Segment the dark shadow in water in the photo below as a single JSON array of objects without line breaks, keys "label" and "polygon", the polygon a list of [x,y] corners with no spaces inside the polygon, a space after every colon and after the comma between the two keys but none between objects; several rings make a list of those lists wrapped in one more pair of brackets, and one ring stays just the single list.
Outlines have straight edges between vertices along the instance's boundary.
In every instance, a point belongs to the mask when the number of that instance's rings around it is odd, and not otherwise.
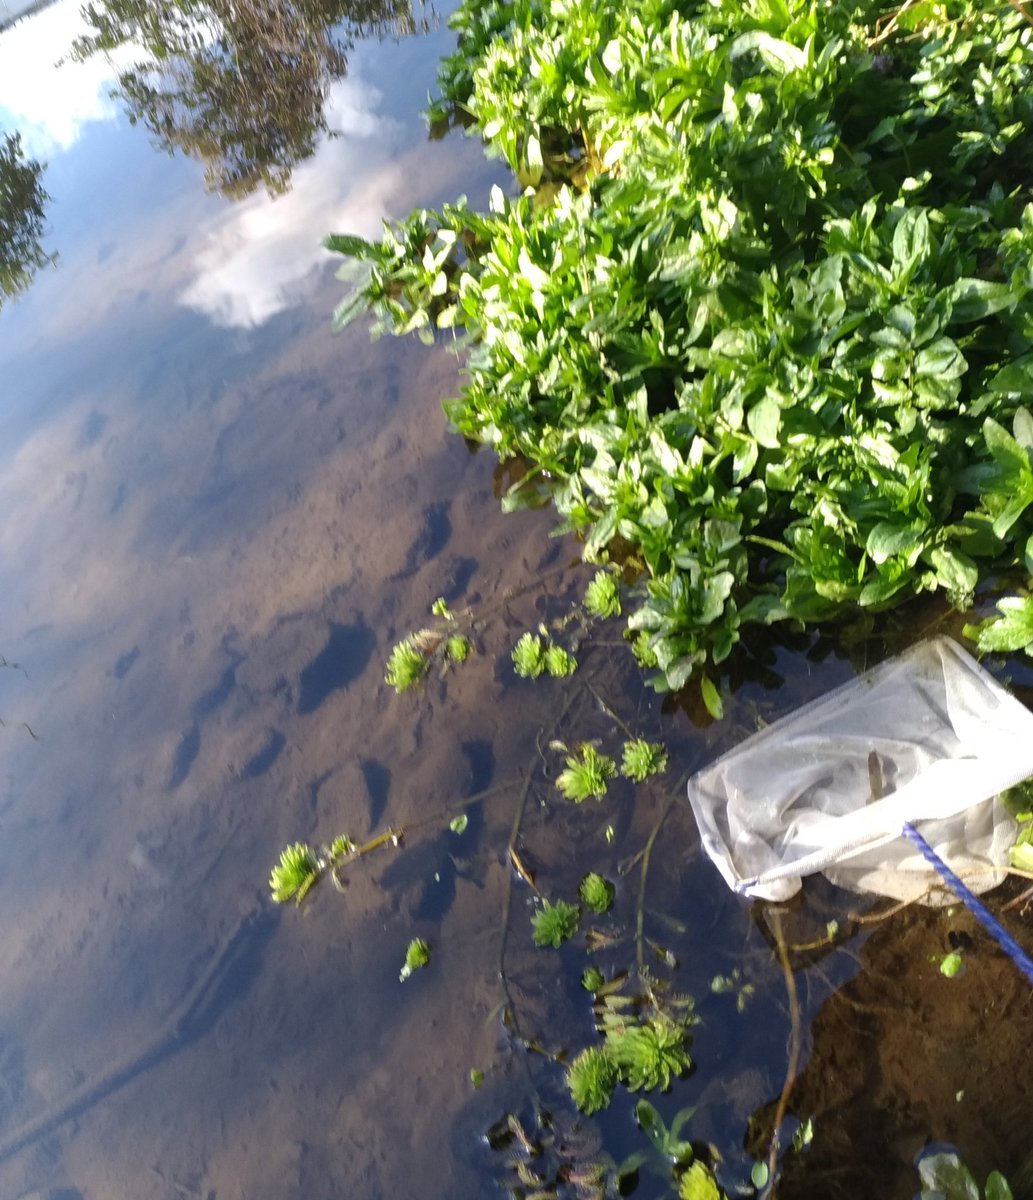
[{"label": "dark shadow in water", "polygon": [[369,827],[371,831],[379,825],[388,801],[391,784],[391,772],[382,762],[372,759],[364,759],[360,765],[369,798]]},{"label": "dark shadow in water", "polygon": [[462,743],[461,748],[470,770],[470,783],[466,794],[474,795],[490,787],[495,775],[495,758],[493,744],[486,740],[470,740]]},{"label": "dark shadow in water", "polygon": [[115,679],[123,679],[138,659],[140,653],[139,646],[134,646],[131,650],[125,653],[118,658],[112,670],[112,674]]},{"label": "dark shadow in water", "polygon": [[419,568],[442,552],[452,537],[452,526],[449,513],[450,502],[442,501],[430,505],[423,511],[421,528],[407,551],[405,567],[392,578],[394,582],[409,578],[417,572]]},{"label": "dark shadow in water", "polygon": [[241,660],[237,658],[222,674],[217,684],[196,701],[192,710],[195,722],[201,721],[212,714],[228,700],[236,683],[236,670]]},{"label": "dark shadow in water", "polygon": [[362,675],[371,657],[376,640],[372,631],[365,625],[335,625],[331,629],[326,646],[301,672],[297,713],[305,715],[314,711],[335,691],[345,688]]},{"label": "dark shadow in water", "polygon": [[199,725],[195,722],[182,736],[176,751],[168,783],[168,788],[173,791],[184,782],[192,767],[199,753],[201,745],[201,735]]},{"label": "dark shadow in water", "polygon": [[282,731],[270,730],[264,746],[248,762],[244,768],[243,774],[247,778],[256,778],[263,774],[275,763],[285,746],[286,738]]},{"label": "dark shadow in water", "polygon": [[453,604],[465,595],[479,567],[479,563],[477,559],[470,557],[462,557],[454,560],[448,573],[441,593],[448,604]]}]

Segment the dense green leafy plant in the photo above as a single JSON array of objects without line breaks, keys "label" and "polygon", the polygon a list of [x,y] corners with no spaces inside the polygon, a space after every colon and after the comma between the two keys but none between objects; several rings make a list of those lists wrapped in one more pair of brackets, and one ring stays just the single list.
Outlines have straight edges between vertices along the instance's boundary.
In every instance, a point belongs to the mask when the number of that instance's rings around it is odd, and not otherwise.
[{"label": "dense green leafy plant", "polygon": [[[1022,135],[1033,117],[1033,28],[1014,7],[920,0],[889,24],[882,0],[747,0],[738,5],[650,0],[634,7],[580,0],[467,0],[456,15],[461,47],[442,72],[443,104],[464,107],[527,190],[513,199],[496,190],[487,214],[460,202],[389,227],[378,244],[340,236],[328,244],[362,262],[368,272],[340,318],[373,308],[381,327],[398,332],[461,328],[469,351],[467,387],[446,409],[460,433],[535,463],[568,527],[581,533],[587,560],[630,555],[645,572],[628,622],[640,661],[655,666],[658,686],[679,688],[706,664],[725,660],[747,627],[781,620],[820,621],[857,605],[875,612],[921,591],[937,591],[964,605],[981,580],[1023,563],[1033,524],[1030,437],[1033,215],[1020,186],[1033,169],[1033,145]],[[720,695],[711,683],[707,706],[720,712]]]},{"label": "dense green leafy plant", "polygon": [[621,773],[635,782],[643,782],[648,778],[666,770],[668,762],[668,755],[663,745],[636,738],[628,741],[624,745],[621,769]]},{"label": "dense green leafy plant", "polygon": [[536,945],[558,948],[578,931],[580,924],[580,911],[578,907],[561,900],[553,904],[545,899],[532,917],[533,939]]},{"label": "dense green leafy plant", "polygon": [[598,873],[590,872],[584,876],[579,887],[579,897],[586,907],[598,915],[602,915],[609,911],[612,906],[615,894],[615,889],[613,884]]},{"label": "dense green leafy plant", "polygon": [[580,746],[580,756],[571,755],[566,758],[566,766],[557,778],[556,787],[568,799],[578,803],[590,798],[600,799],[606,794],[608,783],[616,774],[614,759],[598,752],[589,742]]}]

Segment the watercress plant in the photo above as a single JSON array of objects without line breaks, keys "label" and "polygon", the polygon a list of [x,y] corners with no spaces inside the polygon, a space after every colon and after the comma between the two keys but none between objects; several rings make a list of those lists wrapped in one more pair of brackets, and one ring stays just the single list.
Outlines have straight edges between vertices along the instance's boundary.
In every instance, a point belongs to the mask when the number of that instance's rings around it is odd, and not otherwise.
[{"label": "watercress plant", "polygon": [[726,659],[747,627],[788,619],[816,622],[858,607],[875,612],[930,590],[966,605],[981,582],[1026,563],[1033,526],[1033,421],[1026,410],[1033,395],[1033,205],[1027,203],[1033,146],[1022,134],[1033,117],[1033,26],[1012,6],[960,0],[920,0],[903,8],[877,0],[746,0],[736,5],[660,0],[624,7],[608,0],[466,0],[455,15],[459,52],[443,66],[438,111],[464,109],[488,145],[514,169],[521,193],[494,192],[487,213],[461,201],[387,227],[380,242],[333,235],[327,245],[353,258],[365,273],[337,316],[342,323],[371,308],[379,328],[433,339],[457,330],[467,363],[467,386],[445,409],[459,433],[532,462],[589,561],[620,560],[642,580],[626,617],[640,661],[655,669],[657,686],[675,688]]}]

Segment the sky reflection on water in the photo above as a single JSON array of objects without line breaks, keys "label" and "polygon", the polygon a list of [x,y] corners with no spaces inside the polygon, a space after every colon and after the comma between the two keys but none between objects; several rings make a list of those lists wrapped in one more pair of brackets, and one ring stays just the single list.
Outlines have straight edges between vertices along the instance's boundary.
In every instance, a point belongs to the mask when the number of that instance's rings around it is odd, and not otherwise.
[{"label": "sky reflection on water", "polygon": [[[333,338],[328,321],[341,290],[320,240],[331,229],[374,234],[382,215],[451,195],[460,179],[486,191],[490,175],[474,142],[428,145],[419,113],[447,34],[357,46],[331,97],[332,138],[296,171],[293,190],[275,202],[257,195],[236,205],[204,193],[199,165],[158,155],[104,97],[105,81],[84,67],[60,109],[45,106],[60,93],[0,71],[0,104],[48,155],[49,245],[61,256],[0,319],[0,654],[20,667],[1,670],[0,936],[0,1143],[24,1122],[50,1111],[151,1038],[226,944],[236,949],[205,1011],[168,1052],[0,1165],[2,1194],[68,1189],[72,1195],[325,1196],[334,1180],[352,1195],[396,1194],[411,1168],[392,1151],[403,1144],[430,1161],[446,1195],[452,1160],[441,1116],[462,1099],[466,1064],[451,1062],[443,1037],[428,1062],[419,1028],[404,1018],[396,975],[410,922],[368,873],[351,885],[346,910],[330,901],[288,933],[268,919],[238,952],[232,937],[243,913],[269,912],[265,880],[282,844],[404,819],[411,803],[444,805],[470,783],[453,731],[428,753],[409,709],[394,708],[381,683],[385,651],[447,588],[511,582],[542,553],[547,517],[498,517],[489,462],[446,433],[437,402],[456,384],[451,358],[400,343],[370,344],[364,327]],[[444,1026],[452,995],[441,979],[421,993],[422,1020]],[[420,526],[429,511],[446,514],[448,535],[427,559]],[[55,38],[75,6],[57,5],[42,26],[44,54],[56,56]],[[485,704],[465,735],[492,745],[497,718]],[[468,930],[478,925],[476,890],[456,903]],[[398,1101],[398,1053],[408,1054],[409,1106]],[[457,947],[453,975],[482,971]],[[493,1033],[466,1040],[490,1058]]]}]

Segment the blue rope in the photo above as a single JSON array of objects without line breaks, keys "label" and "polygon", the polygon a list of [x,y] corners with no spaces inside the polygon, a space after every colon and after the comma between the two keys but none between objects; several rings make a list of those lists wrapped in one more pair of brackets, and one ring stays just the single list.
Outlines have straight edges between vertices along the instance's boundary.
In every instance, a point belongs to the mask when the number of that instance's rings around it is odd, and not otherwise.
[{"label": "blue rope", "polygon": [[912,824],[906,822],[903,826],[903,833],[937,872],[944,881],[1012,960],[1029,982],[1033,986],[1033,960],[933,849]]}]

